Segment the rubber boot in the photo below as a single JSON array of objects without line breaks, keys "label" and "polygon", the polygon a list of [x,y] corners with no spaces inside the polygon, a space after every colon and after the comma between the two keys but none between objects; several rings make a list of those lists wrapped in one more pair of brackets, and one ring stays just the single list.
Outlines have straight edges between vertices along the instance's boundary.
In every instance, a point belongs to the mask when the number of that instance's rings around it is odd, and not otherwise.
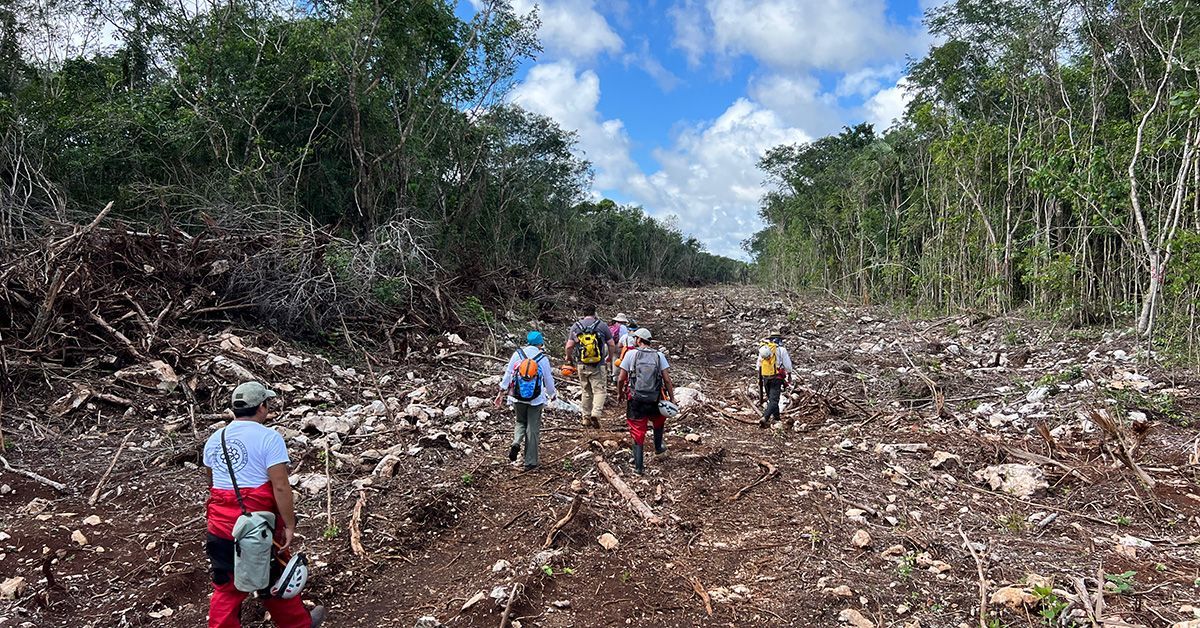
[{"label": "rubber boot", "polygon": [[654,431],[654,436],[655,454],[663,454],[667,451],[663,441],[665,428],[656,428]]},{"label": "rubber boot", "polygon": [[640,445],[634,444],[633,449],[633,455],[635,468],[635,472],[639,475],[644,474],[644,446]]},{"label": "rubber boot", "polygon": [[520,445],[511,445],[509,452],[509,458],[510,462],[516,462],[520,451]]}]

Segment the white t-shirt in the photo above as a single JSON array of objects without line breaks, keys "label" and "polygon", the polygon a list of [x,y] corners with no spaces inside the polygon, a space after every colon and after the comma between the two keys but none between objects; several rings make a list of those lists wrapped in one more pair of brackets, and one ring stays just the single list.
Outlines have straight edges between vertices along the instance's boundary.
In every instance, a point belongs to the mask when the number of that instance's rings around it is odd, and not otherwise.
[{"label": "white t-shirt", "polygon": [[[621,361],[619,367],[628,372],[632,370],[638,353],[642,351],[653,351],[653,349],[637,349],[630,349]],[[669,364],[665,355],[661,352],[657,352],[659,360],[659,367],[663,372],[669,368]]]},{"label": "white t-shirt", "polygon": [[289,464],[290,460],[284,438],[277,432],[254,421],[246,420],[234,420],[226,427],[210,436],[205,445],[203,459],[204,464],[212,470],[213,488],[232,490],[233,486],[222,450],[221,433],[225,431],[225,441],[239,488],[245,489],[256,488],[268,482],[268,468],[280,463]]}]

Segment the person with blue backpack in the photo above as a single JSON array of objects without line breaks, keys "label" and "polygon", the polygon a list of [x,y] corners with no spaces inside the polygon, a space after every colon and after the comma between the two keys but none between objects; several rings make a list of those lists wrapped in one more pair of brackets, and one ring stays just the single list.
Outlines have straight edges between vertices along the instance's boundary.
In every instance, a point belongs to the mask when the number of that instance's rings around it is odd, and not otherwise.
[{"label": "person with blue backpack", "polygon": [[546,402],[557,399],[557,393],[549,357],[544,350],[544,337],[540,331],[530,331],[527,335],[527,344],[515,351],[506,365],[500,385],[500,391],[495,400],[496,408],[502,407],[506,397],[512,404],[515,416],[514,436],[509,452],[509,460],[515,464],[523,441],[525,445],[524,466],[525,470],[537,468],[541,421]]}]

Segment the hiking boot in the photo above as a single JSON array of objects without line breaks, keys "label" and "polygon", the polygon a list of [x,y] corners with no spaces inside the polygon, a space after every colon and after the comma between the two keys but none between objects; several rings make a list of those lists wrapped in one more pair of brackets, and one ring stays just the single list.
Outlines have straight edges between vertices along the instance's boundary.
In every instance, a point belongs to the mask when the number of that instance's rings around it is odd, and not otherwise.
[{"label": "hiking boot", "polygon": [[769,425],[769,420],[765,417],[758,422],[759,427],[764,429],[768,427]]},{"label": "hiking boot", "polygon": [[524,471],[528,472],[534,470],[538,468],[538,464],[528,464],[524,466]]},{"label": "hiking boot", "polygon": [[310,612],[311,628],[319,628],[323,623],[326,618],[327,612],[324,606],[315,606]]},{"label": "hiking boot", "polygon": [[601,427],[600,418],[596,416],[592,416],[590,419],[590,426],[595,429],[599,429]]},{"label": "hiking boot", "polygon": [[508,456],[510,462],[516,462],[520,451],[520,445],[511,445]]}]

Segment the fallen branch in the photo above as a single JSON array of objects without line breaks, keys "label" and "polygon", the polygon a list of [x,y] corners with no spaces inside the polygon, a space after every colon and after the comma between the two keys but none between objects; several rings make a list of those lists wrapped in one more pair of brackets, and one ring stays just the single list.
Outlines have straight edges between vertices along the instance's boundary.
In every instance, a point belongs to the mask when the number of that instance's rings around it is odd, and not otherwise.
[{"label": "fallen branch", "polygon": [[86,313],[90,319],[123,344],[124,344],[130,354],[140,360],[146,361],[147,359],[131,340],[122,333],[111,326],[111,325],[95,312],[89,311]]},{"label": "fallen branch", "polygon": [[543,549],[550,548],[556,535],[559,531],[573,520],[580,508],[582,501],[580,494],[576,494],[572,500],[565,516],[558,520],[547,534],[545,541],[543,545]]},{"label": "fallen branch", "polygon": [[437,356],[438,361],[444,361],[450,358],[464,356],[490,360],[503,363],[507,363],[507,359],[501,357],[465,351],[458,351],[439,356]]},{"label": "fallen branch", "polygon": [[26,477],[63,493],[69,493],[71,492],[67,485],[54,481],[36,473],[12,467],[5,457],[0,456],[0,461],[6,470]]},{"label": "fallen branch", "polygon": [[395,425],[395,418],[392,408],[383,392],[378,379],[375,374],[369,354],[364,351],[364,360],[368,369],[369,375],[374,384],[374,388],[378,398],[383,404],[387,419],[390,425]]},{"label": "fallen branch", "polygon": [[349,525],[351,546],[353,553],[357,556],[362,557],[366,555],[366,551],[361,542],[361,527],[362,511],[366,501],[366,490],[360,490],[359,496],[354,507],[351,519]]},{"label": "fallen branch", "polygon": [[695,593],[700,597],[704,604],[706,612],[710,617],[713,615],[713,609],[711,599],[705,588],[696,576],[688,575],[684,577],[691,585]]},{"label": "fallen branch", "polygon": [[1127,444],[1124,429],[1104,410],[1091,409],[1085,412],[1081,411],[1077,413],[1078,417],[1091,422],[1102,429],[1101,430],[1115,441],[1114,456],[1128,467],[1149,490],[1149,496],[1156,502],[1158,501],[1152,490],[1156,485],[1156,481],[1147,474],[1133,459],[1130,453],[1132,448]]},{"label": "fallen branch", "polygon": [[903,342],[897,344],[902,353],[916,374],[926,385],[930,391],[932,399],[934,403],[936,415],[942,418],[952,418],[953,416],[945,411],[945,396],[938,388],[935,382],[924,374],[916,365],[908,354],[904,347]]},{"label": "fallen branch", "polygon": [[763,474],[755,481],[739,490],[733,497],[732,500],[736,500],[753,488],[761,484],[778,473],[777,469],[770,461],[762,460],[757,460],[757,464],[764,469]]},{"label": "fallen branch", "polygon": [[621,478],[619,474],[599,455],[595,455],[594,459],[598,469],[605,478],[629,504],[633,510],[649,523],[653,525],[660,525],[662,521],[637,495]]},{"label": "fallen branch", "polygon": [[515,583],[507,603],[500,622],[499,628],[506,628],[509,623],[511,613],[515,602],[524,587],[519,583]]},{"label": "fallen branch", "polygon": [[129,439],[135,430],[131,429],[124,438],[117,450],[110,464],[100,479],[88,500],[88,506],[95,506],[99,498],[101,491],[115,466]]},{"label": "fallen branch", "polygon": [[981,559],[963,530],[960,526],[958,531],[964,543],[971,555],[976,565],[979,585],[979,593],[980,597],[979,606],[979,628],[987,628],[988,592],[988,587],[982,561]]}]

